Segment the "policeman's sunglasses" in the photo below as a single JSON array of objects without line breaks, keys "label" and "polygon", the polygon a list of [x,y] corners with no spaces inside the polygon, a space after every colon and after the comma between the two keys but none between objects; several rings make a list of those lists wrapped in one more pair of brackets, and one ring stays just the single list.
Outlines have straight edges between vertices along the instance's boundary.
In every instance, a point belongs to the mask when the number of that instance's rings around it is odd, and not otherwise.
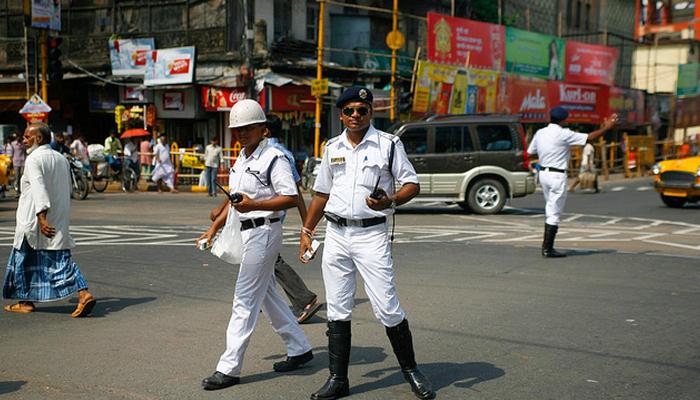
[{"label": "policeman's sunglasses", "polygon": [[354,113],[356,111],[360,116],[364,116],[368,115],[369,111],[368,107],[363,106],[361,107],[346,107],[342,109],[342,113],[347,117],[351,117]]}]

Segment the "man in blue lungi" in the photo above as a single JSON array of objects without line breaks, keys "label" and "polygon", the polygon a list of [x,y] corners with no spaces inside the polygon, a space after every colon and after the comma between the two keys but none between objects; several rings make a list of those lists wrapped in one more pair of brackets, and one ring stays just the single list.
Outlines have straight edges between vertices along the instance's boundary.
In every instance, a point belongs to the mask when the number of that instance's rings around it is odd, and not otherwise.
[{"label": "man in blue lungi", "polygon": [[45,302],[63,299],[77,292],[79,296],[79,302],[71,317],[83,317],[90,314],[96,303],[95,298],[88,292],[87,284],[77,264],[72,261],[70,249],[76,246],[69,232],[71,178],[68,163],[65,157],[50,148],[51,132],[46,124],[30,124],[25,130],[23,139],[28,155],[25,161],[25,172],[21,180],[21,193],[17,210],[15,236],[5,275],[3,289],[3,298],[19,300],[19,302],[4,307],[5,312],[28,313],[34,311],[34,302]]}]

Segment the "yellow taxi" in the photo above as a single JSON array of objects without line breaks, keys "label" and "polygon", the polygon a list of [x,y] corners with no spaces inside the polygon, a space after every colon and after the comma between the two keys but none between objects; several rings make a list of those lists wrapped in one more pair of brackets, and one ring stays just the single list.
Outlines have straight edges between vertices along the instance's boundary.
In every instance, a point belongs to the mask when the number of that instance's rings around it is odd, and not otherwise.
[{"label": "yellow taxi", "polygon": [[654,175],[654,189],[661,195],[661,199],[667,206],[677,208],[681,207],[688,202],[697,202],[700,198],[700,156],[692,157],[663,161],[656,164],[651,168]]}]

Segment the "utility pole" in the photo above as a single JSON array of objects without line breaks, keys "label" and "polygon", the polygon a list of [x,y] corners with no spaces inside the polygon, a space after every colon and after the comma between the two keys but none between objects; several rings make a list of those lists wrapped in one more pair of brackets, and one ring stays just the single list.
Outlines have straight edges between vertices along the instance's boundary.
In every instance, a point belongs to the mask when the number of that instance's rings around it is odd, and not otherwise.
[{"label": "utility pole", "polygon": [[48,95],[47,72],[47,68],[48,64],[47,55],[48,50],[47,47],[47,30],[42,28],[40,35],[40,42],[41,64],[41,96],[44,101],[48,103]]},{"label": "utility pole", "polygon": [[[319,17],[317,47],[317,81],[321,81],[322,77],[323,57],[324,17],[325,19],[325,0],[319,0]],[[320,153],[320,138],[321,118],[322,94],[316,94],[315,115],[314,142],[314,157],[319,157]]]},{"label": "utility pole", "polygon": [[[396,118],[396,88],[397,48],[397,43],[391,43],[392,54],[391,63],[391,71],[390,104],[390,121],[394,122]],[[392,32],[396,36],[398,36],[397,26],[398,8],[398,0],[393,0],[392,27]]]},{"label": "utility pole", "polygon": [[243,16],[244,20],[243,21],[245,29],[244,58],[245,69],[241,72],[247,75],[246,80],[246,98],[257,100],[257,95],[255,91],[254,72],[252,56],[253,47],[254,33],[250,15],[251,11],[249,0],[240,0],[242,3]]}]

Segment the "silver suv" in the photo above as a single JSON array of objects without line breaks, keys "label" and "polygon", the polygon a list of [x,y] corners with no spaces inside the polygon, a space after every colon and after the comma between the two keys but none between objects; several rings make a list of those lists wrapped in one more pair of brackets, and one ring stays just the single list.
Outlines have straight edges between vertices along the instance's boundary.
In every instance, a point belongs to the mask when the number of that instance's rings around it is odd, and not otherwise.
[{"label": "silver suv", "polygon": [[420,180],[421,192],[416,201],[435,201],[455,203],[478,214],[494,214],[502,210],[507,198],[520,197],[535,192],[535,179],[530,171],[523,127],[517,117],[496,115],[446,115],[430,117],[425,120],[406,123],[399,126],[392,132],[400,137]]}]

